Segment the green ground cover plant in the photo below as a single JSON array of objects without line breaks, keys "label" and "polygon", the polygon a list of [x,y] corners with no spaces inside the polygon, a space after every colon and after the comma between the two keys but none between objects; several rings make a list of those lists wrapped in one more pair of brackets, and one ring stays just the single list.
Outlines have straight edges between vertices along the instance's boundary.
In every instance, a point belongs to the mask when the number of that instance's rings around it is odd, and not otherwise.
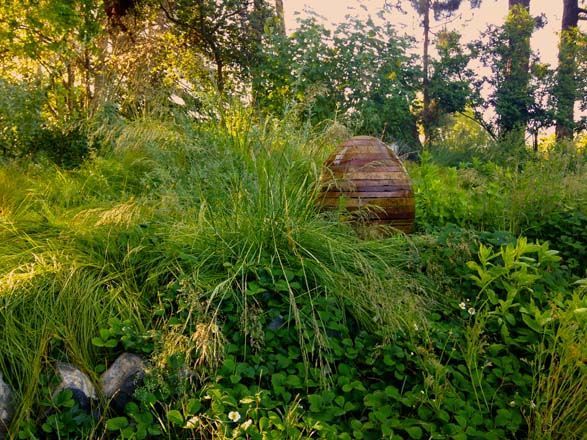
[{"label": "green ground cover plant", "polygon": [[[587,188],[582,157],[533,157],[510,167],[481,157],[467,164],[443,165],[430,154],[408,167],[416,189],[418,233],[364,241],[334,212],[322,213],[315,204],[322,161],[346,133],[337,126],[301,127],[295,120],[265,118],[234,104],[222,110],[218,123],[201,123],[179,116],[153,116],[111,122],[95,132],[103,147],[74,170],[44,162],[14,161],[0,167],[0,370],[16,393],[16,413],[9,431],[15,438],[190,438],[465,439],[580,438],[586,432],[585,297],[582,229]],[[149,365],[142,385],[121,412],[100,398],[90,412],[83,411],[67,391],[54,396],[56,360],[73,363],[95,381],[121,352],[143,355]]]}]

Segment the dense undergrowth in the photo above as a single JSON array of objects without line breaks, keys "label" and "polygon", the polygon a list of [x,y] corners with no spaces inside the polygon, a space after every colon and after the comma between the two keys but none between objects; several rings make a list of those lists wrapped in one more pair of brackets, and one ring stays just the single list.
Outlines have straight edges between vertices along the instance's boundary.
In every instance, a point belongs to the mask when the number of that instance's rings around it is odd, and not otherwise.
[{"label": "dense undergrowth", "polygon": [[[104,149],[75,169],[65,170],[47,162],[11,161],[0,168],[0,370],[16,392],[17,410],[10,431],[17,438],[243,438],[580,439],[587,431],[586,310],[585,288],[587,205],[585,157],[567,152],[512,160],[483,159],[483,151],[469,161],[452,154],[449,165],[433,154],[408,167],[417,192],[417,234],[362,241],[337,213],[320,213],[315,205],[322,160],[347,133],[337,126],[301,129],[286,121],[258,120],[246,109],[223,113],[220,124],[196,123],[184,119],[139,118],[95,131]],[[93,415],[83,413],[67,392],[52,398],[56,361],[70,361],[95,379],[123,350],[142,354],[150,363],[145,382],[122,414],[101,401]]]}]

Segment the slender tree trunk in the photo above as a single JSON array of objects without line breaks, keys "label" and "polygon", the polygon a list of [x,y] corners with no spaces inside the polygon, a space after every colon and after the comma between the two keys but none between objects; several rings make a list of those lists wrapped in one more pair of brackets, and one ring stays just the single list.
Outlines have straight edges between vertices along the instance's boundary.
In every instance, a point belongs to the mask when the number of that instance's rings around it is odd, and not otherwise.
[{"label": "slender tree trunk", "polygon": [[275,0],[275,6],[277,22],[277,32],[285,37],[286,33],[285,18],[284,13],[284,9],[283,0]]},{"label": "slender tree trunk", "polygon": [[66,67],[67,73],[67,92],[66,96],[67,101],[68,117],[72,117],[75,105],[75,89],[74,91],[75,83],[75,74],[74,69],[71,63],[72,62],[68,62]]},{"label": "slender tree trunk", "polygon": [[430,26],[430,0],[425,0],[423,23],[424,33],[423,56],[423,104],[422,119],[424,134],[424,142],[426,147],[429,144],[431,135],[431,114],[430,103],[429,80],[429,48],[430,40],[429,42]]},{"label": "slender tree trunk", "polygon": [[252,27],[254,31],[253,37],[257,45],[260,45],[264,31],[265,25],[265,4],[264,0],[253,0],[253,6],[254,12],[251,18],[252,22]]},{"label": "slender tree trunk", "polygon": [[574,107],[577,93],[576,72],[576,34],[579,17],[579,9],[578,0],[563,0],[564,7],[559,45],[558,62],[559,60],[556,92],[557,105],[556,118],[556,137],[558,141],[565,139],[572,139],[574,130]]},{"label": "slender tree trunk", "polygon": [[[518,44],[522,44],[524,46],[523,49],[519,55],[518,60],[513,60],[520,68],[520,72],[525,72],[526,74],[529,70],[530,58],[530,42],[529,38],[522,42],[511,42],[512,45]],[[530,9],[530,0],[509,0],[509,11],[511,12],[515,6],[519,6],[523,7],[528,13]]]},{"label": "slender tree trunk", "polygon": [[[261,62],[261,58],[263,53],[263,37],[265,29],[265,24],[267,17],[267,7],[265,0],[253,0],[253,5],[254,11],[251,18],[253,31],[253,38],[255,42],[255,48],[253,64],[255,65]],[[252,105],[256,106],[258,101],[259,93],[259,85],[256,76],[256,72],[253,67],[251,78]]]},{"label": "slender tree trunk", "polygon": [[214,56],[216,67],[216,77],[217,89],[220,94],[224,93],[225,84],[224,75],[224,63],[220,54],[215,52]]},{"label": "slender tree trunk", "polygon": [[84,48],[84,83],[85,87],[84,108],[85,111],[88,111],[90,107],[90,103],[92,99],[91,80],[91,69],[92,71],[91,59],[89,49],[86,44]]}]

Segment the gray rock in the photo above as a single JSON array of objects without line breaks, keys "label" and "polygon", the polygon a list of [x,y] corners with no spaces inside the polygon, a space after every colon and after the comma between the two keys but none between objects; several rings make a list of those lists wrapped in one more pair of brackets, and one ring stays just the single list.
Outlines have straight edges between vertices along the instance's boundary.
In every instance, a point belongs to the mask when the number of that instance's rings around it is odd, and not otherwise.
[{"label": "gray rock", "polygon": [[3,379],[2,373],[0,373],[0,440],[5,438],[8,431],[8,427],[10,423],[13,413],[13,392],[9,385],[4,382]]},{"label": "gray rock", "polygon": [[280,315],[276,317],[268,324],[267,329],[270,330],[275,331],[285,324],[285,319]]},{"label": "gray rock", "polygon": [[111,406],[117,411],[122,412],[126,404],[132,400],[134,392],[143,380],[145,372],[145,366],[143,361],[139,356],[129,353],[122,353],[102,376],[100,381],[104,397],[111,400]]},{"label": "gray rock", "polygon": [[60,384],[54,391],[53,396],[55,396],[64,390],[71,390],[73,394],[74,399],[83,410],[89,411],[91,400],[96,399],[96,391],[94,386],[88,376],[70,364],[62,363],[57,363],[56,366],[58,372],[62,380]]}]

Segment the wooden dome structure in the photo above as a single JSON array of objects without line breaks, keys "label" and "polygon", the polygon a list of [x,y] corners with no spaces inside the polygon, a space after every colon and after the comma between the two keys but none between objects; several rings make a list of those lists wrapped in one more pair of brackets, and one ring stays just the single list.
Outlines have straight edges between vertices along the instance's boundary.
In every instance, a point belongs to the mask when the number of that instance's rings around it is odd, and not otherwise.
[{"label": "wooden dome structure", "polygon": [[410,179],[402,163],[392,149],[376,138],[367,136],[354,137],[340,145],[337,149],[326,161],[321,181],[322,187],[320,205],[327,209],[343,208],[351,212],[355,219],[363,221],[368,225],[384,225],[408,233],[413,231],[415,216],[415,202]]}]

